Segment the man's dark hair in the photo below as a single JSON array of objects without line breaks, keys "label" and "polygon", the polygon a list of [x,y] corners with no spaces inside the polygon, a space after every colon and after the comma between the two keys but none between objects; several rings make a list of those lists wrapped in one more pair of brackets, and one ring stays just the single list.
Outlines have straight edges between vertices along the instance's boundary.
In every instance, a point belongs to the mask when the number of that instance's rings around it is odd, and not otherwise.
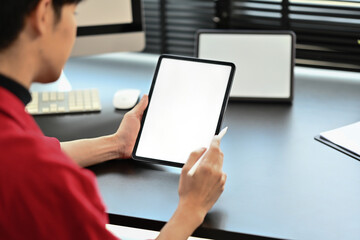
[{"label": "man's dark hair", "polygon": [[[40,1],[41,0],[1,0],[0,3],[0,51],[10,46],[16,39],[23,28],[25,22],[25,18],[34,11]],[[73,3],[76,4],[82,0],[52,0],[52,5],[57,19],[60,19],[61,15],[61,10],[64,5]]]}]

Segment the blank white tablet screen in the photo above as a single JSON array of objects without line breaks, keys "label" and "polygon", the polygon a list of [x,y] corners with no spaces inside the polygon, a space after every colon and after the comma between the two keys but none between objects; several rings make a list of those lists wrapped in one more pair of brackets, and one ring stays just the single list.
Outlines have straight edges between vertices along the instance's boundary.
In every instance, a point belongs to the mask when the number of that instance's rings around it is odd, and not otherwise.
[{"label": "blank white tablet screen", "polygon": [[219,119],[231,71],[230,66],[174,59],[163,58],[160,66],[143,127],[135,155],[141,157],[154,159],[178,163],[185,163],[191,152],[201,147],[208,147],[215,132]]},{"label": "blank white tablet screen", "polygon": [[292,38],[290,34],[246,34],[242,33],[238,34],[230,33],[201,33],[199,39],[198,57],[217,60],[228,61],[235,63],[237,70],[235,74],[232,90],[230,96],[235,97],[266,98],[289,98],[291,93],[292,48]]}]

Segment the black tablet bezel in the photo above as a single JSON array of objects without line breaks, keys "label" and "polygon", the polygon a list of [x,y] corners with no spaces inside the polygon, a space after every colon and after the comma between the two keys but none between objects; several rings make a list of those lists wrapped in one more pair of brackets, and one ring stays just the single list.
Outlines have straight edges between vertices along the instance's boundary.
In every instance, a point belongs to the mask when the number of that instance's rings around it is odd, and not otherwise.
[{"label": "black tablet bezel", "polygon": [[[155,85],[159,70],[163,59],[172,59],[189,61],[205,63],[221,65],[230,66],[231,70],[225,94],[223,100],[222,106],[217,125],[216,129],[215,134],[219,133],[224,114],[226,109],[229,98],[231,88],[233,80],[235,69],[235,65],[229,62],[219,61],[200,59],[192,57],[188,57],[172,55],[164,55],[166,54],[160,56],[158,61],[154,75],[149,93],[149,102],[148,106],[150,104]],[[141,157],[136,155],[137,148],[140,140],[144,124],[147,115],[148,107],[144,110],[144,113],[141,121],[141,125],[132,154],[132,159],[139,161],[143,161],[153,163],[170,166],[181,167],[185,164],[180,163],[162,160],[150,158]]]},{"label": "black tablet bezel", "polygon": [[296,51],[295,47],[296,43],[296,36],[293,31],[283,30],[227,30],[201,29],[196,32],[195,55],[195,57],[199,57],[199,43],[201,34],[251,34],[256,35],[254,34],[271,35],[289,35],[291,38],[291,52],[290,75],[290,96],[286,98],[268,97],[254,97],[230,96],[230,101],[234,100],[237,101],[271,102],[275,102],[292,103],[294,96],[294,71]]}]

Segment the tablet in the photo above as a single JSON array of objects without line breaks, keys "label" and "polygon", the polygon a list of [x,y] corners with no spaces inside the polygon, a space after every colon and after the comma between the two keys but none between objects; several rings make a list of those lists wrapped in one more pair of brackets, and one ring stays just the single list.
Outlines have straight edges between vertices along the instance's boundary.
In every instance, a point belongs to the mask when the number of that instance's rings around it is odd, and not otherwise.
[{"label": "tablet", "polygon": [[154,76],[149,94],[149,104],[143,115],[141,126],[133,152],[132,157],[136,160],[144,161],[179,167],[183,166],[187,160],[191,152],[202,147],[208,147],[214,135],[220,131],[221,124],[228,100],[235,68],[234,64],[226,62],[168,55],[161,55],[158,61]]},{"label": "tablet", "polygon": [[292,31],[256,30],[200,30],[197,34],[197,57],[232,62],[236,65],[237,69],[236,73],[234,77],[234,81],[230,95],[230,100],[262,101],[283,102],[291,102],[293,98],[293,88],[295,49],[295,35]]}]

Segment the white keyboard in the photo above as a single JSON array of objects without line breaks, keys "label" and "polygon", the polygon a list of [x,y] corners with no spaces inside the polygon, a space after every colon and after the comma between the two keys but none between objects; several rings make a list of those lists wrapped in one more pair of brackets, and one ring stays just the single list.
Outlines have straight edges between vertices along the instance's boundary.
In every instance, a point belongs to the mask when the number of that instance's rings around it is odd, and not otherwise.
[{"label": "white keyboard", "polygon": [[26,107],[27,112],[32,115],[64,114],[69,113],[97,112],[101,111],[101,104],[99,96],[99,93],[97,89],[88,89],[84,90],[75,90],[67,92],[31,92],[32,100]]}]

